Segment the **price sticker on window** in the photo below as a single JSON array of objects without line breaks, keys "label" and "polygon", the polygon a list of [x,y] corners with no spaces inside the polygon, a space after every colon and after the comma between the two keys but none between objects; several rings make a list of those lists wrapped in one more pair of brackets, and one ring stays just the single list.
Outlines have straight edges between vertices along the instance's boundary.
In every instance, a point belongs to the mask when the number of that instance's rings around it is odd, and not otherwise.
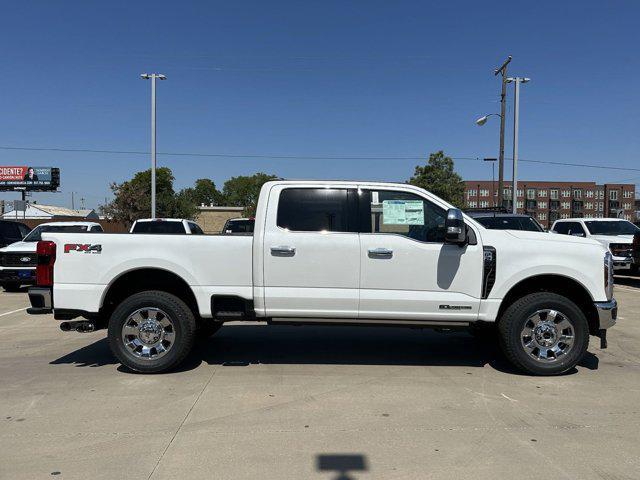
[{"label": "price sticker on window", "polygon": [[383,200],[383,224],[388,225],[424,225],[424,203],[420,200]]}]

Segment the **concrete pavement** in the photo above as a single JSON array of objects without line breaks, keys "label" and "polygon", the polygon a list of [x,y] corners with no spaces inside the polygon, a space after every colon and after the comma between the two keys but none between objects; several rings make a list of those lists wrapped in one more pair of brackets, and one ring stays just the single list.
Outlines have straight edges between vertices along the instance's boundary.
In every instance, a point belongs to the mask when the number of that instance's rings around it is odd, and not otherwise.
[{"label": "concrete pavement", "polygon": [[181,371],[163,375],[136,375],[121,369],[111,356],[102,331],[89,334],[62,333],[51,316],[28,316],[24,310],[28,302],[25,293],[0,293],[0,479],[62,478],[67,479],[300,479],[304,478],[465,479],[529,478],[582,479],[628,479],[640,477],[640,280],[619,278],[620,323],[609,333],[609,349],[601,351],[593,336],[588,355],[576,371],[563,377],[537,378],[515,374],[493,349],[463,332],[449,333],[394,328],[265,326],[256,324],[230,324],[200,346]]}]

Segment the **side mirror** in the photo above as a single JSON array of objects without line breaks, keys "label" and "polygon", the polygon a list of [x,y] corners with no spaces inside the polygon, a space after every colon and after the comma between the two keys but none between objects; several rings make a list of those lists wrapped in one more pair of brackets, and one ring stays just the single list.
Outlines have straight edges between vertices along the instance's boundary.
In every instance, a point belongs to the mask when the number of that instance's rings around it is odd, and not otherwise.
[{"label": "side mirror", "polygon": [[451,208],[447,211],[447,215],[445,223],[445,243],[456,244],[460,246],[464,245],[467,239],[466,228],[461,210],[456,208]]}]

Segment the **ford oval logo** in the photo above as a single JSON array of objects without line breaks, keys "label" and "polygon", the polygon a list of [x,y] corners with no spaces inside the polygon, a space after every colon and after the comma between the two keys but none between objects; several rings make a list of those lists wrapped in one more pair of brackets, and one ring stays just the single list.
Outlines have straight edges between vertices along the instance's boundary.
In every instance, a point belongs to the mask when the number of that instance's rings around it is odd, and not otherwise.
[{"label": "ford oval logo", "polygon": [[31,258],[29,257],[21,257],[20,260],[22,262],[30,262],[31,260]]}]

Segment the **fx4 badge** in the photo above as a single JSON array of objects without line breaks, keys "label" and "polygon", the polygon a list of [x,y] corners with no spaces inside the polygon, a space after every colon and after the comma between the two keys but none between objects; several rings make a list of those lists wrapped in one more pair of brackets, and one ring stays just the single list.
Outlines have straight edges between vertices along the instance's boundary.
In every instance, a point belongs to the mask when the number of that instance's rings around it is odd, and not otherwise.
[{"label": "fx4 badge", "polygon": [[64,253],[69,253],[73,251],[94,254],[100,254],[102,251],[102,244],[64,244]]}]

